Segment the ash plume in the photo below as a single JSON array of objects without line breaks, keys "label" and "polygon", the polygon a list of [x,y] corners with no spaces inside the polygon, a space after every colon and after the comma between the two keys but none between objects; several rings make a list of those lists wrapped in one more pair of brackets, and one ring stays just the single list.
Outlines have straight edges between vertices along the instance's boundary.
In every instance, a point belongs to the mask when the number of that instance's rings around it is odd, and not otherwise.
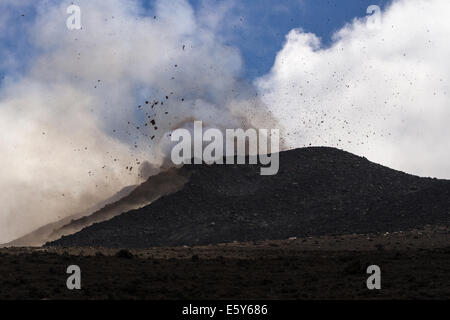
[{"label": "ash plume", "polygon": [[[257,96],[255,87],[241,79],[242,60],[238,50],[225,44],[214,32],[206,10],[197,16],[186,0],[156,1],[154,8],[144,9],[138,1],[112,0],[107,2],[98,0],[77,1],[82,10],[82,30],[68,30],[66,25],[68,1],[34,3],[36,16],[26,23],[25,33],[21,35],[33,48],[28,70],[19,75],[4,79],[0,91],[0,120],[2,156],[0,160],[0,242],[8,241],[45,224],[85,211],[127,186],[141,183],[167,160],[167,135],[187,119],[202,120],[217,128],[252,127],[264,125],[270,122],[266,109]],[[10,20],[20,5],[7,1],[0,6],[3,21]],[[19,32],[5,23],[1,26],[10,33]],[[150,163],[155,170],[139,169],[143,163]]]}]

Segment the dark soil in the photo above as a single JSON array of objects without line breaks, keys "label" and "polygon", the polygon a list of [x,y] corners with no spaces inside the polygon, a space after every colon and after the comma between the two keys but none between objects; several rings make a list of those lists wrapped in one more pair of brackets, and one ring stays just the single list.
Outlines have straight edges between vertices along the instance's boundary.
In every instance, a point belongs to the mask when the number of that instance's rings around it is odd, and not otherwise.
[{"label": "dark soil", "polygon": [[[450,295],[450,241],[447,227],[429,227],[425,229],[386,234],[368,235],[328,236],[276,241],[226,244],[201,247],[164,247],[145,249],[59,248],[33,249],[0,249],[0,299],[209,299],[447,299]],[[81,290],[70,291],[66,287],[66,268],[73,263],[81,268]],[[367,266],[374,264],[381,268],[381,290],[367,290]]]},{"label": "dark soil", "polygon": [[278,175],[261,177],[259,165],[187,165],[180,169],[183,176],[190,176],[189,182],[178,192],[168,195],[141,209],[122,214],[108,221],[92,225],[79,232],[48,244],[50,246],[87,246],[121,248],[145,248],[157,246],[204,245],[224,242],[286,239],[290,237],[301,237],[340,234],[391,232],[432,225],[448,225],[450,213],[450,181],[416,177],[375,164],[363,158],[332,148],[305,148],[280,153],[280,169]]},{"label": "dark soil", "polygon": [[[180,168],[176,176],[189,177],[188,181],[179,191],[162,197],[150,205],[93,225],[38,249],[22,248],[0,249],[0,299],[447,299],[450,295],[450,239],[449,235],[450,181],[416,177],[372,163],[363,158],[331,148],[307,148],[280,153],[280,172],[274,176],[261,176],[258,165],[191,165]],[[82,273],[82,290],[66,289],[66,268],[73,264],[80,266]],[[382,290],[367,290],[367,267],[374,264],[381,268]]]}]

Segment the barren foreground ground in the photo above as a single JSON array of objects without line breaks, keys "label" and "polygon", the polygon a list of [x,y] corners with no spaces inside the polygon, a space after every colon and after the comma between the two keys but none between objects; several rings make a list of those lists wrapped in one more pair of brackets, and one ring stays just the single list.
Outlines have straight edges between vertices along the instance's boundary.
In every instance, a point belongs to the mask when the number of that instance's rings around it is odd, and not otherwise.
[{"label": "barren foreground ground", "polygon": [[[445,226],[430,226],[425,228],[401,232],[363,235],[328,236],[286,240],[223,244],[199,247],[163,247],[134,250],[91,248],[65,248],[61,247],[0,249],[0,299],[226,299],[405,299],[448,299],[450,295],[450,247],[449,228]],[[66,268],[73,264],[80,266],[82,273],[82,290],[69,291],[66,287]],[[368,290],[366,286],[366,267],[373,264],[381,267],[382,290]]]}]

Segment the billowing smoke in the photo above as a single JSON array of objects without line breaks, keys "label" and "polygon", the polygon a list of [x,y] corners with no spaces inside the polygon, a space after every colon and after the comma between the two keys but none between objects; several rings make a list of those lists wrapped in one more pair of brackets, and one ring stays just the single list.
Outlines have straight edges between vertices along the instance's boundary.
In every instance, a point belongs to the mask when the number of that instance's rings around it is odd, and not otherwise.
[{"label": "billowing smoke", "polygon": [[450,179],[450,44],[450,21],[448,17],[450,2],[446,0],[402,0],[394,2],[382,15],[379,24],[358,18],[336,33],[334,43],[325,49],[316,35],[293,29],[287,36],[285,46],[279,53],[270,73],[257,82],[264,100],[285,127],[284,137],[287,144],[291,147],[314,145],[324,145],[338,147],[365,156],[371,160],[405,172]]},{"label": "billowing smoke", "polygon": [[[240,80],[242,62],[238,50],[225,45],[214,33],[213,24],[206,10],[197,16],[185,0],[157,1],[151,15],[135,0],[81,0],[76,3],[82,8],[82,30],[68,30],[66,25],[68,1],[55,3],[44,1],[38,3],[36,17],[21,36],[32,44],[34,55],[24,76],[4,80],[0,91],[0,146],[2,153],[0,160],[0,243],[8,241],[42,225],[79,212],[84,212],[126,186],[142,182],[139,167],[146,162],[157,168],[167,156],[168,132],[192,120],[202,120],[208,125],[220,128],[243,128],[261,125],[268,119],[252,85]],[[3,23],[20,12],[14,2],[6,1],[3,5]]]}]

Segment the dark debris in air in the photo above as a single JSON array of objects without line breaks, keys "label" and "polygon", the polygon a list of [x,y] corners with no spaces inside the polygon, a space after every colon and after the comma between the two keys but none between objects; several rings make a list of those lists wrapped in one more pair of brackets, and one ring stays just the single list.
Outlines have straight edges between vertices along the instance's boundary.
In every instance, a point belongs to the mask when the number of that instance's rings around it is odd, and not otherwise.
[{"label": "dark debris in air", "polygon": [[[159,117],[169,115],[169,114],[162,100],[165,100],[167,105],[170,95],[176,94],[173,92],[169,92],[165,95],[162,95],[162,99],[150,99],[146,100],[141,104],[137,105],[137,112],[144,112],[144,121],[137,120],[134,121],[130,120],[126,121],[127,128],[123,129],[117,129],[119,128],[112,129],[112,133],[117,134],[122,133],[134,138],[133,147],[137,149],[142,146],[147,145],[143,142],[147,139],[151,141],[155,140],[157,136],[155,133],[160,127],[157,123]],[[115,163],[119,162],[119,159],[114,157],[114,154],[107,152],[111,160]],[[89,148],[84,146],[80,148],[74,148],[73,152],[80,152],[83,150],[87,151]],[[126,171],[131,173],[133,169],[132,164],[127,162]],[[106,164],[102,164],[99,168],[104,169],[108,166]],[[184,102],[186,98],[179,98],[178,102]],[[141,162],[137,159],[135,164],[139,166]],[[89,171],[89,176],[94,176],[93,171]],[[96,83],[101,83],[102,79],[96,79]],[[46,132],[42,131],[42,135],[46,135]],[[174,64],[174,67],[178,67],[178,64]],[[169,120],[169,126],[171,123]]]}]

